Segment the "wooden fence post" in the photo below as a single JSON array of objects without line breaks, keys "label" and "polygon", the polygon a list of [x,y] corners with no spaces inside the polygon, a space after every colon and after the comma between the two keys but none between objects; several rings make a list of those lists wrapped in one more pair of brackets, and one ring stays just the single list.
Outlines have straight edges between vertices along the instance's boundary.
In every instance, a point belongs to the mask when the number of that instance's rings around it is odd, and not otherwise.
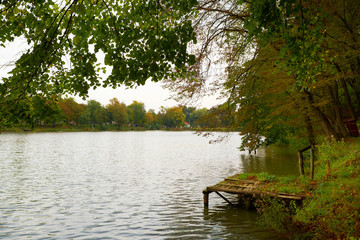
[{"label": "wooden fence post", "polygon": [[302,177],[305,173],[304,172],[304,160],[303,155],[301,151],[298,151],[299,167],[300,174]]},{"label": "wooden fence post", "polygon": [[298,153],[299,163],[299,167],[300,175],[305,175],[304,170],[304,161],[303,152],[310,149],[310,153],[311,155],[311,150],[313,146],[309,145],[311,146],[308,146],[304,148],[299,150]]},{"label": "wooden fence post", "polygon": [[314,163],[315,159],[314,148],[313,145],[310,149],[310,174],[311,180],[313,180],[314,174]]}]

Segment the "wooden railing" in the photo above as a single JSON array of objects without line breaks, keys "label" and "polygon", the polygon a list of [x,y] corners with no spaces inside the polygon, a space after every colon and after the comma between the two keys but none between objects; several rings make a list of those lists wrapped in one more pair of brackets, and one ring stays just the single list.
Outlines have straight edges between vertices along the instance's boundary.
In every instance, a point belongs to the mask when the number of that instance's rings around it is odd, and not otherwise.
[{"label": "wooden railing", "polygon": [[304,148],[299,150],[298,153],[299,163],[299,167],[300,175],[305,175],[304,168],[304,158],[303,153],[308,150],[310,150],[310,174],[311,180],[313,179],[314,175],[314,169],[315,155],[315,151],[314,153],[315,146],[312,146],[310,145]]}]

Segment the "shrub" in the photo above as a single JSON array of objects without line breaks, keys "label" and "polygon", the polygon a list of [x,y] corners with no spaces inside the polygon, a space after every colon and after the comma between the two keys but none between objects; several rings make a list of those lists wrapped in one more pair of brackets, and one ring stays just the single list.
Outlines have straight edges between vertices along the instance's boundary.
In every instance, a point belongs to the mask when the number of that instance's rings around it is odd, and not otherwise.
[{"label": "shrub", "polygon": [[292,216],[296,211],[296,205],[294,201],[287,205],[286,203],[276,198],[265,197],[260,200],[258,200],[256,204],[259,215],[258,224],[264,228],[273,229],[280,233],[288,232],[291,227],[291,222]]}]

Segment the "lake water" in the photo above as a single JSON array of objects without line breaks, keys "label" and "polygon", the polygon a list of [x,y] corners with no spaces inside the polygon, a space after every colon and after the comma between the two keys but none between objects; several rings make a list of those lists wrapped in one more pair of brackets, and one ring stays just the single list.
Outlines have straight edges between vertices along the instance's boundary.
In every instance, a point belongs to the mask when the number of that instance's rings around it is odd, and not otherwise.
[{"label": "lake water", "polygon": [[202,190],[207,186],[215,184],[228,176],[242,172],[266,172],[279,175],[297,174],[296,155],[285,149],[278,150],[262,149],[255,157],[236,149],[240,145],[241,137],[235,133],[228,137],[226,141],[216,144],[209,144],[209,139],[197,136],[191,132],[175,132],[147,131],[145,132],[108,132],[0,134],[0,239],[278,239],[275,233],[259,228],[256,223],[257,215],[255,211],[232,208],[216,195],[210,195],[210,204],[208,210],[203,207]]}]

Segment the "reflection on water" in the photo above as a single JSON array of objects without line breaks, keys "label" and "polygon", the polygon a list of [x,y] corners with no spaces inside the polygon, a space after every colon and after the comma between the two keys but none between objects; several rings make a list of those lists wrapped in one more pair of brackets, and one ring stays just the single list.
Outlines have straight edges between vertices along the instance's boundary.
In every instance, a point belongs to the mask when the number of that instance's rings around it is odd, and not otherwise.
[{"label": "reflection on water", "polygon": [[283,147],[269,147],[267,148],[263,148],[259,149],[257,155],[251,155],[241,154],[241,163],[243,172],[252,173],[266,172],[270,174],[279,175],[298,175],[299,172],[298,167],[296,160],[297,156],[293,150]]},{"label": "reflection on water", "polygon": [[224,238],[229,239],[279,239],[279,237],[276,233],[260,229],[258,225],[256,224],[257,216],[256,212],[243,209],[235,208],[223,204],[218,206],[214,209],[204,209],[204,219],[212,225],[223,230],[218,232],[227,232],[226,236],[220,235],[212,235],[216,239],[222,239]]},{"label": "reflection on water", "polygon": [[202,201],[202,190],[207,186],[212,185],[231,175],[241,172],[253,172],[266,171],[272,174],[297,174],[296,157],[282,149],[281,154],[273,149],[262,149],[257,156],[250,156],[236,150],[240,143],[240,136],[234,134],[225,142],[214,145],[208,145],[208,139],[199,137],[189,132],[102,132],[98,133],[50,133],[28,134],[0,134],[0,238],[9,239],[210,239],[278,239],[272,232],[261,230],[256,224],[256,212],[230,208],[218,196],[211,196],[209,209],[204,209]]}]

